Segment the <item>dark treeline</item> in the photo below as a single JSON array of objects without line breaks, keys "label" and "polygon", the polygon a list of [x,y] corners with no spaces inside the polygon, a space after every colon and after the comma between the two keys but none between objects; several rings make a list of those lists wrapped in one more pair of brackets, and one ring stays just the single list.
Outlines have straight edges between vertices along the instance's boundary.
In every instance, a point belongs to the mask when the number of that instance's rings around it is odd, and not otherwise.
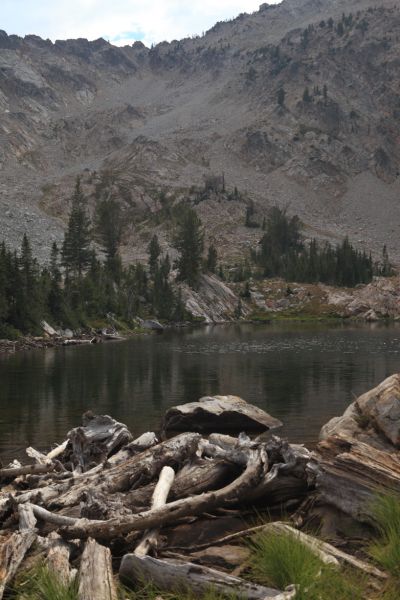
[{"label": "dark treeline", "polygon": [[[173,282],[170,259],[167,253],[163,253],[156,236],[152,238],[148,248],[149,256],[148,265],[134,264],[124,267],[119,253],[124,231],[124,221],[120,206],[115,200],[108,199],[98,202],[92,223],[87,210],[87,202],[78,178],[72,200],[68,224],[61,249],[54,243],[51,252],[50,263],[42,268],[33,256],[28,236],[24,235],[20,252],[11,252],[4,243],[0,245],[0,337],[14,337],[20,333],[40,333],[40,322],[45,319],[55,326],[77,329],[89,325],[103,325],[110,316],[130,324],[135,317],[155,317],[166,320],[179,321],[190,317],[185,310],[180,290]],[[201,271],[206,267],[203,262],[204,238],[201,222],[192,208],[185,207],[177,224],[174,245],[180,254],[176,264],[178,279],[194,287],[198,285]],[[100,245],[103,259],[99,259],[93,247],[94,240]],[[212,253],[210,268],[214,266],[216,258]]]},{"label": "dark treeline", "polygon": [[382,259],[379,263],[374,263],[371,256],[354,248],[347,238],[340,244],[333,246],[329,243],[320,244],[314,239],[305,244],[301,232],[301,222],[297,216],[289,217],[285,211],[275,206],[270,212],[263,226],[265,233],[260,241],[259,250],[253,252],[253,260],[260,268],[264,277],[282,277],[287,280],[309,283],[320,282],[332,285],[352,287],[360,283],[369,283],[374,275],[389,276],[393,273],[386,247],[383,248]]}]

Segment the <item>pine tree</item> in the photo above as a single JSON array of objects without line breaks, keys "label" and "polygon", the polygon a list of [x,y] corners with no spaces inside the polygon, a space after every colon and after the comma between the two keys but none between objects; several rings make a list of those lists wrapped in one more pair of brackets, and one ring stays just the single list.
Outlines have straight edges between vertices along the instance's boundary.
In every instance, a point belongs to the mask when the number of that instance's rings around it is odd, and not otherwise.
[{"label": "pine tree", "polygon": [[307,86],[304,90],[303,95],[303,102],[306,103],[310,103],[312,99],[310,94],[309,89]]},{"label": "pine tree", "polygon": [[86,205],[86,199],[81,189],[80,180],[81,179],[77,178],[71,208],[67,230],[65,233],[62,249],[62,261],[69,277],[81,280],[84,272],[90,263],[91,259],[91,254],[90,245],[91,241],[90,226],[90,220],[87,214]]},{"label": "pine tree", "polygon": [[99,240],[106,255],[108,265],[112,270],[115,269],[115,260],[118,254],[122,238],[124,227],[124,222],[121,207],[118,202],[112,199],[104,199],[99,202],[96,207],[95,218],[95,223],[96,233]]},{"label": "pine tree", "polygon": [[149,261],[149,267],[150,273],[154,278],[154,275],[158,266],[158,260],[161,253],[161,248],[158,239],[157,235],[154,234],[150,242],[148,247]]},{"label": "pine tree", "polygon": [[277,95],[277,104],[282,107],[283,107],[285,103],[285,99],[286,93],[283,87],[282,87],[278,90]]},{"label": "pine tree", "polygon": [[180,255],[176,263],[178,270],[178,279],[182,281],[186,281],[191,287],[196,288],[199,283],[201,272],[202,258],[204,247],[204,234],[201,220],[196,213],[191,207],[187,207],[184,212],[178,226],[174,241],[174,247],[179,251]]},{"label": "pine tree", "polygon": [[61,286],[62,278],[59,266],[59,250],[56,242],[54,242],[52,246],[50,260],[50,267],[49,271],[50,279],[50,287],[47,299],[47,305],[51,316],[57,324],[61,324],[65,315],[65,310],[64,295]]}]

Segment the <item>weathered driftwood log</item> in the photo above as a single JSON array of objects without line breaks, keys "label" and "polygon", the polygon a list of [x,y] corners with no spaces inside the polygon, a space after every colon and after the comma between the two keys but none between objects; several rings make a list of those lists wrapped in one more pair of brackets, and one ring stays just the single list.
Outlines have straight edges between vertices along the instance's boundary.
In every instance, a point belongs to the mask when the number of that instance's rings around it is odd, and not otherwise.
[{"label": "weathered driftwood log", "polygon": [[289,600],[295,597],[296,590],[283,592],[251,583],[239,578],[200,565],[172,560],[162,560],[147,556],[142,558],[130,553],[123,557],[119,573],[121,580],[129,584],[139,581],[151,581],[159,588],[167,591],[190,590],[197,594],[205,593],[211,588],[223,593],[232,595],[233,593],[246,600],[268,600],[273,598],[277,600]]},{"label": "weathered driftwood log", "polygon": [[15,575],[27,552],[34,542],[37,536],[33,530],[28,530],[18,533],[12,534],[8,539],[0,541],[0,599],[3,598],[4,592],[6,588]]},{"label": "weathered driftwood log", "polygon": [[49,542],[48,553],[46,559],[46,563],[49,569],[57,578],[62,584],[67,585],[71,582],[72,575],[69,561],[70,555],[70,546],[55,532],[51,532],[47,538]]},{"label": "weathered driftwood log", "polygon": [[29,474],[43,474],[48,473],[55,470],[56,465],[52,463],[45,464],[34,464],[17,467],[10,468],[0,469],[0,479],[13,479],[17,477]]},{"label": "weathered driftwood log", "polygon": [[[156,509],[165,505],[172,485],[175,477],[175,471],[170,467],[167,466],[162,469],[159,480],[156,486],[153,494],[151,508]],[[146,532],[141,542],[136,548],[134,553],[136,556],[143,557],[147,555],[151,548],[153,548],[157,546],[159,540],[158,529],[153,529]]]},{"label": "weathered driftwood log", "polygon": [[29,504],[22,504],[18,505],[19,521],[19,527],[20,531],[31,530],[35,530],[35,525],[36,527],[37,520],[34,514],[32,506],[28,503]]},{"label": "weathered driftwood log", "polygon": [[76,345],[93,344],[97,342],[96,337],[94,337],[90,339],[65,339],[63,342],[63,346],[72,346]]},{"label": "weathered driftwood log", "polygon": [[349,440],[338,437],[332,437],[319,443],[307,466],[311,483],[315,484],[319,500],[327,504],[331,504],[357,520],[364,522],[373,522],[372,502],[378,493],[400,494],[400,453],[389,453],[379,450],[359,441]]},{"label": "weathered driftwood log", "polygon": [[193,497],[186,498],[172,502],[163,507],[134,515],[129,518],[117,518],[106,521],[89,521],[85,519],[77,520],[74,526],[68,526],[62,530],[63,537],[72,538],[79,538],[94,537],[98,539],[108,539],[129,533],[135,530],[141,531],[152,528],[157,528],[175,522],[178,518],[197,515],[216,508],[238,502],[255,486],[264,478],[268,465],[268,460],[265,450],[261,447],[256,450],[249,451],[249,458],[245,471],[231,483],[221,489]]},{"label": "weathered driftwood log", "polygon": [[224,432],[256,431],[260,432],[281,427],[282,423],[259,408],[252,405],[240,398],[235,396],[202,397],[198,402],[190,403],[170,408],[165,415],[163,423],[163,428],[166,432],[175,431]]},{"label": "weathered driftwood log", "polygon": [[[169,496],[170,500],[175,500],[189,496],[217,489],[223,486],[239,474],[239,470],[233,463],[229,463],[224,460],[211,460],[201,459],[196,457],[193,461],[183,466],[176,475]],[[152,483],[141,487],[125,494],[123,500],[125,505],[135,512],[150,507],[152,495],[156,484]]]},{"label": "weathered driftwood log", "polygon": [[84,551],[82,555],[79,573],[79,585],[78,596],[79,600],[117,600],[117,593],[112,571],[111,554],[109,549],[100,545],[93,539],[88,539],[86,543]]},{"label": "weathered driftwood log", "polygon": [[[190,433],[179,435],[125,461],[112,466],[104,471],[102,464],[88,472],[59,483],[55,483],[36,490],[30,490],[13,496],[17,503],[31,502],[37,503],[39,497],[41,503],[52,508],[64,508],[78,505],[82,496],[90,487],[95,488],[98,492],[112,494],[119,492],[125,492],[131,489],[147,483],[157,477],[163,466],[169,466],[176,467],[181,465],[190,458],[195,456],[201,436],[195,433]],[[4,498],[3,505],[8,501]]]},{"label": "weathered driftwood log", "polygon": [[136,439],[126,445],[120,450],[115,454],[109,458],[109,464],[117,464],[126,460],[137,454],[146,450],[158,444],[159,440],[154,432],[146,432]]},{"label": "weathered driftwood log", "polygon": [[107,457],[116,452],[132,440],[132,436],[127,427],[123,424],[116,421],[107,415],[103,416],[96,416],[89,412],[83,416],[83,426],[72,429],[68,434],[68,438],[70,442],[72,449],[71,459],[76,472],[83,472],[104,461]]}]

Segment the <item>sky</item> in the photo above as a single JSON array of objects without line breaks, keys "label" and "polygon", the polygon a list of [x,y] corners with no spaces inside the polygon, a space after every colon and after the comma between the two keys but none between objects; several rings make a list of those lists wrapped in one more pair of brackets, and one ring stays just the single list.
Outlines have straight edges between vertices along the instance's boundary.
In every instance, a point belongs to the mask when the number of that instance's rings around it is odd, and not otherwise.
[{"label": "sky", "polygon": [[[138,39],[148,45],[166,40],[180,39],[192,35],[200,35],[218,21],[232,18],[243,12],[255,12],[263,0],[0,0],[0,28],[8,33],[23,36],[27,34],[36,34],[43,38],[52,40],[83,37],[92,40],[101,37],[117,45],[131,44]],[[279,0],[269,0],[269,3],[275,3]]]}]

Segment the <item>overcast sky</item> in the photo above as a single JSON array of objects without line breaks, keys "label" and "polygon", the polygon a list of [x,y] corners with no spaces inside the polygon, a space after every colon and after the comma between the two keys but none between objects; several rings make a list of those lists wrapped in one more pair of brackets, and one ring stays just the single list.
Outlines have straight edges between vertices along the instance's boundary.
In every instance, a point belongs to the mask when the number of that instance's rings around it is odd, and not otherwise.
[{"label": "overcast sky", "polygon": [[[208,29],[218,21],[234,17],[243,12],[252,12],[257,10],[262,0],[0,0],[0,29],[23,36],[32,33],[51,40],[82,37],[90,39],[104,38],[116,44],[132,43],[136,40],[141,40],[148,45],[166,40],[179,39],[190,35],[199,34]],[[270,4],[278,0],[269,0]]]}]

